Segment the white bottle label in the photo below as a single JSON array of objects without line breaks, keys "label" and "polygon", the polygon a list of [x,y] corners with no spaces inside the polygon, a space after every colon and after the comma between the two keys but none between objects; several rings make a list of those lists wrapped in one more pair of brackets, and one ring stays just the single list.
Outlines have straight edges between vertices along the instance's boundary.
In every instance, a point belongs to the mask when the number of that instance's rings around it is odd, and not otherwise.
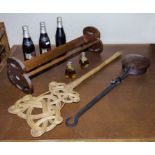
[{"label": "white bottle label", "polygon": [[49,51],[46,49],[42,49],[42,53],[45,53]]},{"label": "white bottle label", "polygon": [[26,53],[25,55],[26,59],[31,59],[33,57],[31,53]]},{"label": "white bottle label", "polygon": [[49,40],[47,43],[46,41],[46,45],[49,45],[50,44]]}]

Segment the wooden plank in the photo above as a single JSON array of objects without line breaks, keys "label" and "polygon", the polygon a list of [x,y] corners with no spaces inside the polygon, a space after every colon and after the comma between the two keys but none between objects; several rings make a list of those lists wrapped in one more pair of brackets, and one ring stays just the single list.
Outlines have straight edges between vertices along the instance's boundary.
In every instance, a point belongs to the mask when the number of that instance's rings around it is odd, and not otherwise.
[{"label": "wooden plank", "polygon": [[2,38],[5,33],[5,30],[4,29],[0,29],[0,40]]},{"label": "wooden plank", "polygon": [[4,51],[3,55],[4,55],[1,61],[0,66],[0,72],[1,72],[6,64],[6,61],[8,57],[10,54],[10,48],[7,35],[4,23],[2,22],[0,22],[0,45],[1,43],[4,47],[6,49],[2,51]]}]

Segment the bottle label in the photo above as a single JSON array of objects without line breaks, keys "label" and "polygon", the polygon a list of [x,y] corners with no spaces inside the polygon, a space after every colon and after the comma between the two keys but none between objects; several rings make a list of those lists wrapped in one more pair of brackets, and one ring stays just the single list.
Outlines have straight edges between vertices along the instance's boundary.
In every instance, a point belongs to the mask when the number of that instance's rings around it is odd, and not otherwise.
[{"label": "bottle label", "polygon": [[44,44],[48,45],[50,44],[50,43],[49,41]]},{"label": "bottle label", "polygon": [[88,60],[85,56],[82,56],[81,59],[82,63],[83,63]]},{"label": "bottle label", "polygon": [[25,56],[27,60],[28,58],[28,60],[34,57],[32,55],[31,53],[26,53]]},{"label": "bottle label", "polygon": [[49,51],[46,49],[42,49],[42,53],[45,53]]}]

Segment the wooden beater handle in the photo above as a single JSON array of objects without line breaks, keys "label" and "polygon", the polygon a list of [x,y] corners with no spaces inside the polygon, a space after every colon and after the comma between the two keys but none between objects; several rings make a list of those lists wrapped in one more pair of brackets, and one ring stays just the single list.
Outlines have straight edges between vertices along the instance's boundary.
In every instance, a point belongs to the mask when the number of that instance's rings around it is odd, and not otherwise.
[{"label": "wooden beater handle", "polygon": [[87,73],[81,77],[74,81],[69,84],[70,87],[72,87],[72,89],[79,85],[81,83],[88,78],[93,75],[97,72],[101,70],[101,69],[109,64],[116,59],[121,56],[121,54],[119,51],[117,52],[107,59],[102,63],[98,66]]}]

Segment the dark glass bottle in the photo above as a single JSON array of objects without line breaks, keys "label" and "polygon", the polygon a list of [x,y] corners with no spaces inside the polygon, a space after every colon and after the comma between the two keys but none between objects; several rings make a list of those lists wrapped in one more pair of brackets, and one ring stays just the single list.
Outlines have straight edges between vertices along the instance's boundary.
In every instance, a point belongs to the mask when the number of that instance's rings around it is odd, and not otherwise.
[{"label": "dark glass bottle", "polygon": [[26,60],[27,60],[31,59],[36,56],[35,47],[29,33],[28,27],[29,26],[26,25],[22,26],[23,32],[23,42],[22,47],[25,61]]},{"label": "dark glass bottle", "polygon": [[41,22],[40,25],[40,35],[39,42],[40,54],[45,53],[51,50],[51,45],[49,37],[47,33],[46,28],[45,22]]},{"label": "dark glass bottle", "polygon": [[62,19],[61,17],[57,17],[57,28],[55,38],[56,43],[56,47],[57,47],[61,45],[66,43],[66,36],[63,28]]}]

